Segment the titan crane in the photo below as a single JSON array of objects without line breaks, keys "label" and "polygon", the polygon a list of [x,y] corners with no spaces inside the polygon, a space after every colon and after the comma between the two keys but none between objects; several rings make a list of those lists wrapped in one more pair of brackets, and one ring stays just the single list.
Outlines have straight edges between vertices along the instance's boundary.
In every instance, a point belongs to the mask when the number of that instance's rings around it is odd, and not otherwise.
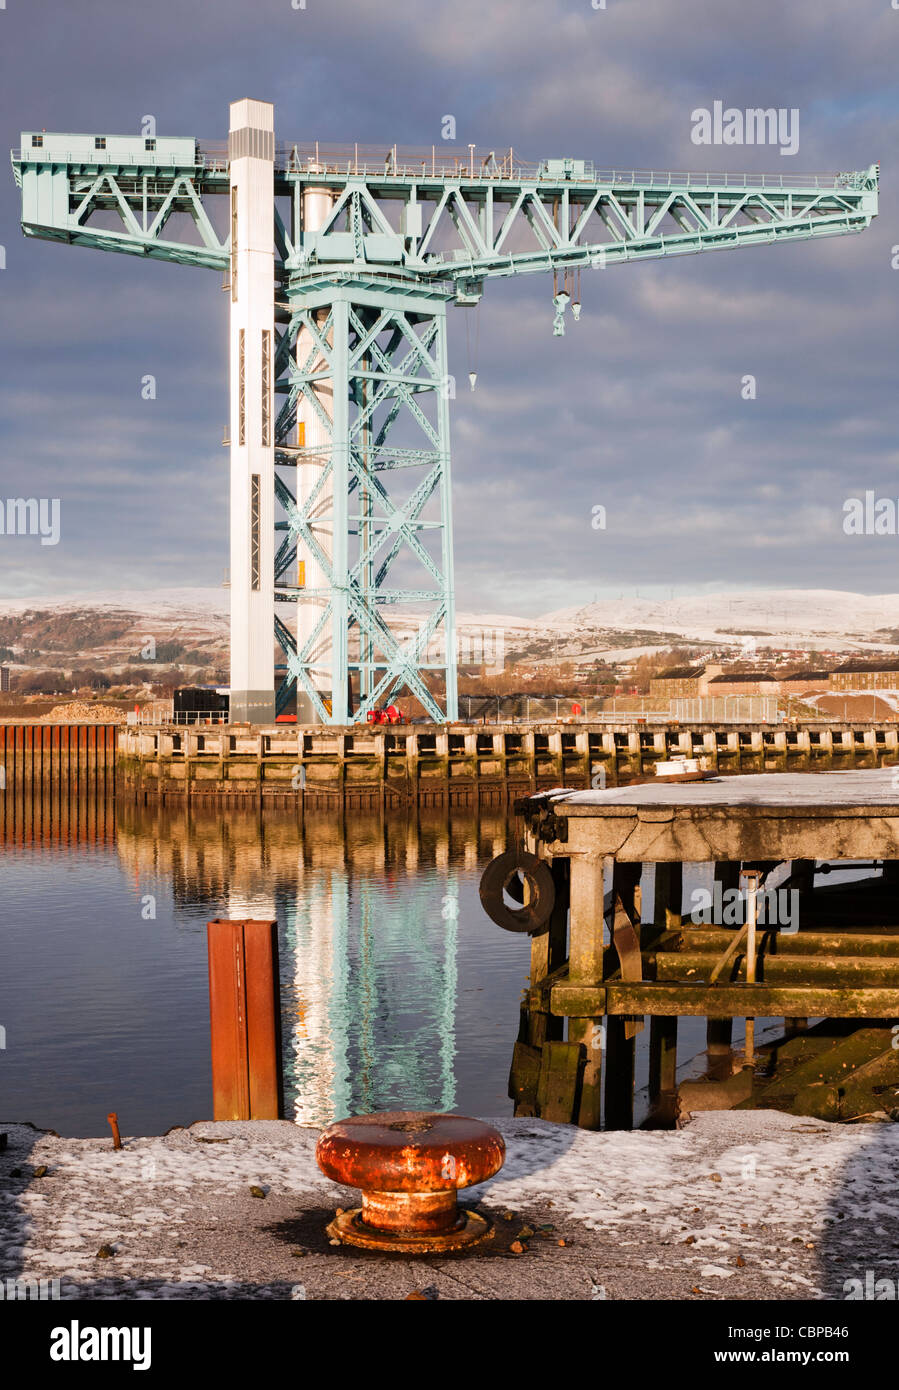
[{"label": "titan crane", "polygon": [[[879,170],[825,175],[736,175],[602,170],[570,157],[526,165],[512,152],[371,150],[275,144],[273,106],[246,99],[231,105],[228,150],[205,149],[194,139],[25,132],[11,162],[21,191],[24,234],[222,271],[230,298],[231,719],[263,724],[284,709],[296,687],[299,722],[358,723],[406,690],[439,722],[458,718],[450,484],[449,404],[456,387],[447,365],[446,306],[477,306],[487,279],[543,271],[554,275],[554,332],[562,333],[579,270],[700,251],[857,232],[877,214]],[[284,655],[285,677],[276,691],[273,633]],[[297,605],[294,631],[276,610],[276,603]],[[220,232],[212,215],[215,197],[228,199]]]}]

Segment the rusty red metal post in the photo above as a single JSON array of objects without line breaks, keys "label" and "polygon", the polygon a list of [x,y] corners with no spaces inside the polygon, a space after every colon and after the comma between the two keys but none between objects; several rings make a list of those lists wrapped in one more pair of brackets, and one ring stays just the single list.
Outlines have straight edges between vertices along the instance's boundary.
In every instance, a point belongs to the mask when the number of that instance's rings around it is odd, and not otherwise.
[{"label": "rusty red metal post", "polygon": [[208,944],[213,1102],[214,1120],[278,1119],[283,1115],[283,1103],[277,922],[261,920],[232,921],[217,920],[208,922]]},{"label": "rusty red metal post", "polygon": [[109,1112],[107,1115],[107,1121],[110,1125],[113,1137],[113,1146],[114,1150],[119,1150],[123,1148],[120,1133],[117,1112]]}]

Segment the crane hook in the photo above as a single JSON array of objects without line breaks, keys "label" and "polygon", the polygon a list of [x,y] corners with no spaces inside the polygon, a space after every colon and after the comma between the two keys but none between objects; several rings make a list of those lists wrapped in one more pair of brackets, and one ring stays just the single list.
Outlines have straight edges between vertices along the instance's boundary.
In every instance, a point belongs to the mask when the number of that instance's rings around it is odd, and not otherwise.
[{"label": "crane hook", "polygon": [[565,324],[564,313],[570,301],[570,297],[567,292],[563,291],[554,297],[555,315],[553,327],[553,336],[564,336],[565,330]]}]

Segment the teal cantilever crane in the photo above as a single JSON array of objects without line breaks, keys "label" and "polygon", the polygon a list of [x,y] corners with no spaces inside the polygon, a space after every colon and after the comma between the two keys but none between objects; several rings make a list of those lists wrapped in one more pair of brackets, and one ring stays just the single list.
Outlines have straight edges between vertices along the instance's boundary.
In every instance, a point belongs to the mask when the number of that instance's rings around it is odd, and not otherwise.
[{"label": "teal cantilever crane", "polygon": [[[439,722],[458,717],[450,485],[449,402],[456,392],[446,353],[446,305],[476,305],[489,278],[541,271],[554,274],[555,333],[563,332],[574,277],[583,269],[680,254],[861,231],[878,212],[878,169],[831,175],[736,175],[604,170],[571,158],[526,165],[511,152],[384,151],[275,144],[273,106],[248,99],[232,104],[228,148],[212,152],[191,139],[24,132],[12,166],[21,189],[23,230],[28,235],[223,271],[230,295],[231,719],[265,723],[283,709],[295,688],[300,722],[360,722],[405,689]],[[284,652],[287,675],[276,691],[273,634]],[[276,602],[297,605],[293,630],[276,611]]]}]

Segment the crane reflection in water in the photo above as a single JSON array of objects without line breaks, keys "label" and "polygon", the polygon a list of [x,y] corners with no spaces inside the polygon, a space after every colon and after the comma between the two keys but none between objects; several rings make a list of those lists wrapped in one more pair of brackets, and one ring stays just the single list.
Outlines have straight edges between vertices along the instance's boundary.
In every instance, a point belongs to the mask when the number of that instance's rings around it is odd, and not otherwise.
[{"label": "crane reflection in water", "polygon": [[[11,787],[0,804],[0,860],[8,890],[0,909],[0,942],[8,972],[0,992],[4,1024],[20,1044],[3,1055],[7,1103],[45,1126],[80,1135],[105,1134],[110,1095],[118,1096],[132,1134],[153,1134],[210,1115],[211,1084],[206,923],[217,918],[278,920],[286,1119],[317,1126],[340,1115],[392,1108],[456,1109],[487,1116],[508,1113],[509,1054],[518,1026],[520,993],[527,980],[528,939],[496,931],[481,910],[477,887],[483,866],[504,849],[509,826],[504,808],[297,812],[296,808],[79,798],[39,785]],[[33,930],[22,932],[21,904],[27,896]]]},{"label": "crane reflection in water", "polygon": [[322,1124],[335,1116],[396,1108],[452,1110],[456,1104],[455,1017],[458,981],[457,940],[458,886],[453,872],[448,870],[442,897],[435,881],[399,882],[394,874],[377,881],[331,872],[305,880],[300,893],[279,892],[273,907],[281,924],[282,1021],[286,1111],[299,1123]]},{"label": "crane reflection in water", "polygon": [[[506,823],[502,813],[449,823],[445,815],[433,824],[424,816],[413,818],[350,817],[342,827],[335,818],[305,824],[268,816],[239,831],[232,812],[226,823],[210,812],[200,814],[224,850],[221,872],[212,868],[217,856],[192,811],[192,833],[180,844],[193,843],[196,868],[219,882],[229,918],[274,918],[279,925],[285,1115],[299,1123],[318,1125],[342,1115],[395,1108],[452,1110],[458,1105],[457,1036],[460,912],[470,924],[468,953],[489,951],[493,941],[477,904],[478,865],[505,844]],[[469,994],[481,995],[484,988],[469,981]],[[205,895],[195,882],[192,894]]]}]

